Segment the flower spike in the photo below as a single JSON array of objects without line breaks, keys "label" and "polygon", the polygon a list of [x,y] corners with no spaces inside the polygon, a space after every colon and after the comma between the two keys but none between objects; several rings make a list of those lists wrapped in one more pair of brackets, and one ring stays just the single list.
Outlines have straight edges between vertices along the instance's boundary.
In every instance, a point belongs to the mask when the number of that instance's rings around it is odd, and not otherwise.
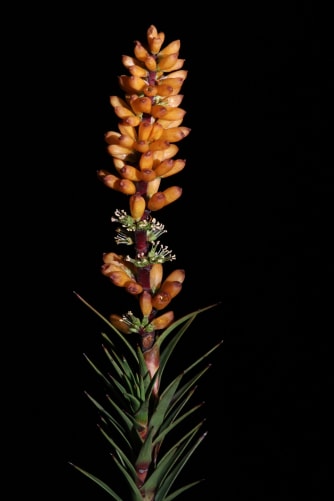
[{"label": "flower spike", "polygon": [[[176,319],[173,309],[168,308],[179,298],[186,275],[184,268],[177,268],[164,275],[164,266],[176,261],[176,255],[161,240],[167,232],[164,225],[156,219],[155,214],[181,198],[184,189],[176,183],[164,184],[167,178],[174,177],[186,167],[186,159],[176,158],[182,140],[188,137],[192,129],[182,124],[187,112],[181,105],[183,100],[182,87],[189,72],[183,68],[185,59],[180,58],[181,41],[177,39],[165,44],[165,33],[150,25],[146,33],[146,42],[134,41],[133,55],[122,55],[121,59],[125,72],[117,78],[123,96],[109,96],[118,128],[105,133],[106,149],[112,160],[113,167],[109,170],[102,168],[97,171],[97,177],[106,187],[127,197],[127,209],[117,208],[110,220],[117,225],[114,238],[116,246],[126,245],[129,251],[123,254],[112,251],[103,253],[101,272],[121,294],[125,294],[134,304],[124,313],[110,312],[107,319],[78,295],[80,300],[108,325],[112,335],[103,334],[105,344],[103,348],[111,367],[106,376],[91,362],[92,367],[110,391],[105,407],[88,395],[101,416],[100,431],[112,450],[112,455],[128,487],[127,501],[171,501],[199,482],[193,482],[170,492],[178,475],[206,434],[197,435],[203,420],[191,427],[185,435],[178,425],[200,408],[202,404],[187,409],[187,404],[194,392],[195,382],[204,375],[208,367],[197,369],[198,365],[221,344],[218,344],[170,381],[164,378],[167,363],[179,341],[197,315],[216,305],[210,306]],[[79,471],[95,482],[115,501],[125,500],[106,482],[71,463]],[[171,444],[164,449],[162,444],[167,436],[171,436]],[[170,432],[175,429],[181,435],[175,440]]]}]

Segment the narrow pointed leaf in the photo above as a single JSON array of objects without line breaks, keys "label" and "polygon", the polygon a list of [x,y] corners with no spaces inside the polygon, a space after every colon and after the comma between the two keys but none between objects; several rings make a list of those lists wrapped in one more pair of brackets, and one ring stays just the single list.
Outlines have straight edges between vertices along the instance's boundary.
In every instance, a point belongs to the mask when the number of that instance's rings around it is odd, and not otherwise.
[{"label": "narrow pointed leaf", "polygon": [[110,354],[105,346],[103,346],[104,350],[105,350],[107,355],[111,362],[115,367],[120,377],[126,379],[128,383],[129,381],[129,385],[131,385],[131,382],[135,381],[136,375],[136,374],[130,366],[125,356],[119,356],[115,350],[112,350],[112,355]]},{"label": "narrow pointed leaf", "polygon": [[84,304],[92,311],[104,322],[117,334],[122,341],[127,347],[129,351],[133,354],[133,355],[136,360],[136,354],[132,346],[131,345],[119,330],[114,327],[107,319],[83,298],[77,293],[74,290],[74,293],[83,304]]},{"label": "narrow pointed leaf", "polygon": [[[168,496],[161,499],[161,501],[172,501],[178,497],[186,491],[204,481],[204,479],[200,479],[200,480],[194,482],[186,485],[178,489]],[[160,498],[156,497],[156,501],[160,501]]]},{"label": "narrow pointed leaf", "polygon": [[116,501],[124,501],[121,497],[104,482],[102,480],[76,465],[72,463],[68,463],[73,467],[91,480],[97,484],[105,491]]},{"label": "narrow pointed leaf", "polygon": [[189,319],[193,320],[197,315],[216,306],[220,303],[216,303],[190,313],[182,317],[174,322],[168,327],[165,329],[157,341],[158,345],[161,346],[163,342],[172,331],[177,327],[188,320]]},{"label": "narrow pointed leaf", "polygon": [[152,417],[149,424],[155,429],[155,432],[157,432],[163,421],[168,408],[172,399],[183,376],[181,373],[177,378],[175,378],[169,386],[165,390],[160,397],[160,399],[156,408],[153,413]]},{"label": "narrow pointed leaf", "polygon": [[[212,365],[208,365],[201,371],[185,384],[175,393],[173,401],[167,411],[166,415],[168,415],[175,407],[185,395],[195,384],[207,371],[211,366]],[[182,406],[182,401],[181,404]]]},{"label": "narrow pointed leaf", "polygon": [[89,364],[94,370],[98,375],[100,377],[101,377],[107,387],[110,387],[110,382],[108,378],[101,372],[86,354],[83,354],[84,357]]},{"label": "narrow pointed leaf", "polygon": [[178,343],[190,325],[193,321],[195,317],[191,317],[185,325],[183,325],[164,348],[161,352],[160,361],[160,366],[159,368],[160,372],[161,377],[170,357]]},{"label": "narrow pointed leaf", "polygon": [[139,398],[140,394],[138,387],[138,375],[132,370],[127,361],[126,357],[119,357],[113,349],[112,355],[107,348],[103,346],[104,351],[120,380],[126,384],[128,392],[132,394],[136,393]]},{"label": "narrow pointed leaf", "polygon": [[102,427],[99,428],[99,429],[108,442],[114,447],[117,452],[117,454],[121,457],[127,468],[135,477],[136,473],[136,472],[132,462],[131,461],[128,457],[115,441],[110,437]]},{"label": "narrow pointed leaf", "polygon": [[113,349],[112,354],[111,354],[105,345],[103,345],[103,349],[109,361],[117,374],[120,378],[128,380],[128,371],[126,371],[126,366],[124,362],[125,358],[121,359]]},{"label": "narrow pointed leaf", "polygon": [[107,420],[103,417],[101,417],[101,422],[107,429],[111,426],[116,430],[118,434],[124,441],[127,445],[129,449],[132,449],[132,445],[130,443],[128,439],[128,435],[129,435],[128,431],[125,433],[124,429],[122,429],[118,422],[114,419],[112,421],[109,419]]},{"label": "narrow pointed leaf", "polygon": [[136,461],[136,465],[139,465],[143,463],[148,464],[151,462],[152,458],[152,449],[153,451],[152,444],[153,436],[155,429],[151,428],[145,440],[139,453]]},{"label": "narrow pointed leaf", "polygon": [[183,372],[185,372],[185,374],[192,370],[192,369],[200,363],[206,358],[214,351],[218,348],[220,347],[223,342],[224,341],[220,341],[220,342],[213,346],[212,348],[199,358]]},{"label": "narrow pointed leaf", "polygon": [[176,420],[171,423],[168,427],[164,429],[162,433],[158,433],[160,434],[154,439],[153,445],[162,441],[163,438],[174,428],[190,415],[194,413],[197,410],[202,407],[203,403],[201,403],[195,406],[187,412],[182,415]]},{"label": "narrow pointed leaf", "polygon": [[197,386],[195,386],[189,391],[187,396],[176,406],[176,403],[180,400],[174,401],[173,399],[173,402],[168,410],[166,414],[165,419],[160,428],[161,432],[162,431],[173,421],[186,405],[189,401],[190,399],[193,395],[197,388]]},{"label": "narrow pointed leaf", "polygon": [[[143,486],[146,492],[149,491],[149,492],[156,491],[157,485],[159,488],[157,491],[161,489],[160,485],[162,481],[175,461],[175,455],[180,454],[179,451],[180,445],[190,436],[190,441],[195,434],[196,434],[202,423],[200,423],[176,444],[160,459],[158,464],[153,472],[145,482]],[[181,452],[182,453],[184,449],[182,449]]]},{"label": "narrow pointed leaf", "polygon": [[[136,358],[136,353],[129,342],[127,340],[122,333],[115,328],[111,323],[110,325],[112,326],[113,330],[117,332],[119,337],[125,342],[125,347],[131,354],[134,357],[136,365],[138,363],[137,356]],[[101,334],[104,340],[107,341],[110,346],[114,349],[115,349],[115,344],[105,332],[102,332]],[[108,322],[107,319],[106,322]]]},{"label": "narrow pointed leaf", "polygon": [[131,410],[136,411],[140,406],[140,402],[137,397],[133,395],[128,393],[124,387],[118,381],[113,378],[112,377],[112,381],[115,386],[115,388],[117,388],[124,399],[126,403],[130,403],[131,405]]},{"label": "narrow pointed leaf", "polygon": [[170,467],[174,460],[173,453],[176,454],[176,449],[170,454],[165,456],[164,459],[159,462],[159,464],[145,482],[142,488],[144,492],[154,492],[159,490],[158,487],[162,479],[168,471]]},{"label": "narrow pointed leaf", "polygon": [[[137,348],[137,353],[139,365],[139,370],[141,378],[142,386],[141,391],[142,389],[142,395],[141,393],[142,399],[143,399],[147,398],[151,393],[154,383],[154,381],[150,386],[151,380],[151,378],[149,372],[147,368],[143,354],[139,346]],[[148,389],[149,388],[150,388],[150,392],[148,394],[146,393]],[[157,376],[155,374],[154,380],[155,380]]]},{"label": "narrow pointed leaf", "polygon": [[145,427],[148,423],[149,417],[149,404],[150,404],[149,400],[145,400],[140,406],[140,407],[136,412],[134,416],[135,420],[135,422],[140,424]]},{"label": "narrow pointed leaf", "polygon": [[[129,431],[133,425],[128,417],[113,400],[109,399],[110,403],[114,406],[118,413],[121,417],[128,429]],[[101,404],[98,402],[91,396],[87,393],[86,394],[89,399],[97,408],[97,409],[105,415],[111,423],[115,421],[112,415],[103,408]]]},{"label": "narrow pointed leaf", "polygon": [[[171,471],[172,466],[177,464],[179,457],[185,454],[186,450],[188,450],[191,443],[198,432],[204,421],[203,421],[198,424],[183,437],[166,453],[164,457],[160,459],[157,468],[159,467],[161,462],[165,461],[166,457],[172,456],[173,460],[172,462],[169,462]],[[167,475],[171,472],[169,470],[164,477],[159,480],[159,487],[157,493],[157,500],[162,498],[166,495],[170,488],[169,482],[171,477]],[[176,475],[175,470],[174,471],[174,475]],[[164,480],[168,479],[168,482]]]},{"label": "narrow pointed leaf", "polygon": [[[192,448],[181,458],[179,458],[174,468],[166,478],[164,481],[168,487],[167,493],[169,491],[176,479],[179,475],[181,471],[197,448],[201,443],[206,436],[207,432],[200,437],[199,438]],[[168,496],[165,500],[166,501],[171,499],[175,499],[172,497]]]},{"label": "narrow pointed leaf", "polygon": [[130,431],[130,434],[134,425],[137,430],[139,427],[139,425],[136,420],[134,416],[130,412],[124,411],[108,396],[107,397],[109,402],[114,406],[117,411],[122,417],[126,422],[126,425],[129,433]]},{"label": "narrow pointed leaf", "polygon": [[[127,470],[114,455],[113,458],[119,469],[125,478],[128,486],[130,489],[133,495],[131,499],[131,501],[143,501],[143,499],[139,490],[134,480],[130,474]],[[123,501],[125,500],[120,500]]]},{"label": "narrow pointed leaf", "polygon": [[113,381],[114,385],[118,388],[125,402],[123,403],[130,404],[131,408],[127,411],[129,412],[136,412],[140,407],[140,402],[137,397],[136,397],[130,393],[128,393],[122,385],[117,381],[113,379]]},{"label": "narrow pointed leaf", "polygon": [[122,383],[121,383],[115,378],[111,376],[110,377],[112,384],[113,382],[113,387],[112,385],[114,395],[115,395],[123,400],[127,400],[125,401],[128,402],[128,392],[127,390]]}]

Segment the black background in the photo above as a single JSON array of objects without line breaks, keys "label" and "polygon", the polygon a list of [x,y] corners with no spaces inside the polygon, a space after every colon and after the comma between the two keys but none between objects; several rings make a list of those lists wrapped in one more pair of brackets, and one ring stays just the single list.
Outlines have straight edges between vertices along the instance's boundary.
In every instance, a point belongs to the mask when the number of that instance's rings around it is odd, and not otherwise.
[{"label": "black background", "polygon": [[101,324],[74,296],[73,289],[106,315],[131,307],[100,272],[102,252],[115,250],[112,217],[115,208],[126,207],[126,198],[104,187],[95,176],[99,168],[111,169],[112,162],[105,150],[104,133],[118,128],[108,96],[121,95],[116,77],[123,72],[121,54],[133,55],[133,40],[145,41],[150,23],[166,33],[166,42],[179,39],[188,77],[183,86],[185,117],[183,124],[193,130],[180,144],[179,158],[187,159],[186,169],[172,181],[184,188],[182,198],[156,215],[169,231],[162,239],[177,255],[176,266],[187,270],[183,290],[172,306],[178,316],[219,301],[219,306],[197,318],[174,361],[174,369],[182,370],[184,363],[222,339],[224,344],[212,355],[212,366],[201,382],[195,397],[206,402],[202,410],[208,435],[184,471],[185,479],[207,478],[197,491],[191,491],[179,499],[276,500],[321,499],[331,486],[332,456],[332,363],[330,345],[333,334],[332,311],[333,248],[331,242],[332,224],[333,168],[330,101],[333,93],[331,35],[328,14],[317,2],[288,2],[229,7],[204,4],[181,9],[181,5],[112,4],[79,6],[71,11],[55,7],[39,11],[39,21],[25,25],[20,47],[17,90],[27,110],[16,114],[21,129],[17,144],[23,145],[22,131],[32,139],[24,149],[30,166],[23,174],[33,187],[23,191],[22,214],[29,208],[29,218],[19,219],[19,229],[30,231],[21,244],[32,251],[29,284],[25,280],[21,294],[32,303],[29,369],[33,374],[29,400],[35,426],[25,432],[32,440],[31,451],[41,445],[41,454],[29,455],[33,494],[47,500],[59,489],[60,498],[106,500],[111,498],[67,465],[72,460],[113,484],[111,457],[96,427],[97,415],[83,395],[84,390],[101,391],[82,354],[86,353],[97,361],[101,358]]}]

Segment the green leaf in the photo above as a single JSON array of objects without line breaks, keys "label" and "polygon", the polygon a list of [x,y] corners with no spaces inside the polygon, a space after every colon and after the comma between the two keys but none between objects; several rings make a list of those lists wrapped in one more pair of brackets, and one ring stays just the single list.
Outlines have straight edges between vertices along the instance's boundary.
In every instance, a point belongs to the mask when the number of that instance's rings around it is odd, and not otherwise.
[{"label": "green leaf", "polygon": [[[175,461],[175,467],[171,471],[169,475],[165,478],[163,483],[167,486],[166,493],[167,494],[172,486],[176,479],[179,475],[183,468],[190,458],[194,452],[201,443],[206,436],[208,432],[202,434],[190,450],[183,455],[182,457],[180,456],[177,457],[177,461]],[[179,493],[176,495],[178,495],[182,492],[176,491],[169,496],[165,498],[165,497],[161,498],[161,501],[170,501],[176,497],[175,493]],[[160,485],[158,492],[163,488]],[[159,501],[158,497],[155,501]]]},{"label": "green leaf", "polygon": [[[182,487],[175,491],[170,495],[161,499],[161,501],[172,501],[177,497],[184,493],[186,491],[202,482],[203,482],[204,479],[202,479],[186,485]],[[159,501],[160,498],[156,497],[156,501]]]},{"label": "green leaf", "polygon": [[160,361],[160,365],[159,369],[160,373],[160,377],[162,377],[163,372],[171,355],[173,352],[177,344],[190,325],[193,321],[195,317],[193,317],[178,331],[163,350],[161,350]]},{"label": "green leaf", "polygon": [[[112,351],[112,355],[107,348],[103,346],[105,352],[108,358],[115,370],[119,378],[127,387],[126,393],[134,396],[138,401],[138,399],[142,400],[141,395],[141,384],[137,373],[131,369],[125,357],[119,357],[116,352]],[[117,385],[121,384],[117,383],[115,379],[112,381]]]},{"label": "green leaf", "polygon": [[150,427],[154,428],[155,432],[157,432],[163,421],[169,406],[172,399],[183,376],[181,373],[177,378],[174,379],[161,395],[158,403],[153,413],[149,423]]},{"label": "green leaf", "polygon": [[[166,366],[167,362],[171,355],[177,344],[192,322],[195,318],[191,318],[183,328],[181,328],[178,332],[168,344],[166,348],[162,351],[160,359],[160,373],[161,375]],[[186,373],[193,369],[197,365],[207,357],[222,344],[223,341],[221,341],[212,348],[198,359],[190,366],[185,370],[185,374]]]},{"label": "green leaf", "polygon": [[[166,418],[170,414],[177,403],[183,398],[185,394],[189,389],[192,393],[195,389],[194,387],[192,391],[192,388],[197,380],[202,377],[211,366],[212,364],[208,365],[201,371],[197,374],[178,390],[175,394],[172,402],[166,414]],[[184,374],[186,374],[193,369],[211,353],[223,343],[221,342],[217,344],[204,355],[198,359],[195,363],[191,364],[188,368],[184,370]],[[185,402],[181,402],[181,406],[183,406]]]},{"label": "green leaf", "polygon": [[116,387],[123,398],[125,404],[130,404],[130,407],[129,412],[135,412],[139,409],[140,405],[140,402],[137,397],[127,392],[123,385],[113,378],[111,378],[114,385],[114,390]]},{"label": "green leaf", "polygon": [[119,469],[125,478],[128,486],[130,489],[133,495],[131,499],[131,501],[143,501],[143,499],[139,490],[135,482],[132,477],[127,470],[119,461],[114,455],[113,458]]},{"label": "green leaf", "polygon": [[152,454],[153,450],[152,445],[153,436],[155,429],[151,428],[148,433],[143,444],[136,460],[136,467],[137,465],[146,464],[150,464],[152,459]]},{"label": "green leaf", "polygon": [[176,420],[174,421],[157,436],[154,441],[153,446],[162,441],[163,438],[174,428],[190,415],[200,408],[201,406],[202,408],[203,403],[200,403],[192,408],[182,415]]},{"label": "green leaf", "polygon": [[115,371],[120,378],[124,378],[124,373],[122,361],[115,351],[114,350],[112,351],[113,355],[113,357],[105,345],[101,345],[109,361],[113,367]]},{"label": "green leaf", "polygon": [[[173,410],[175,411],[171,413],[169,410],[166,414],[165,419],[160,428],[159,444],[158,446],[160,450],[164,438],[166,435],[165,430],[167,430],[167,434],[170,430],[169,427],[171,426],[173,422],[175,422],[176,417],[181,411],[185,406],[193,394],[196,388],[193,388],[191,392],[190,391],[186,399],[182,400],[178,406]],[[198,407],[202,406],[202,404],[201,403]],[[157,438],[156,441],[158,440]]]},{"label": "green leaf", "polygon": [[103,425],[107,428],[111,426],[116,430],[118,434],[124,441],[130,450],[131,450],[133,445],[132,445],[128,439],[129,434],[127,431],[126,434],[119,424],[114,418],[112,422],[111,423],[111,419],[107,420],[102,416],[101,417],[101,421]]},{"label": "green leaf", "polygon": [[[192,439],[192,437],[196,434],[202,423],[200,423],[176,444],[160,459],[155,469],[152,473],[146,480],[143,486],[144,492],[153,492],[160,491],[159,487],[163,479],[166,475],[175,461],[175,457],[180,454],[179,450],[182,443],[188,438]],[[183,449],[181,449],[182,454]],[[164,490],[166,491],[166,487]]]},{"label": "green leaf", "polygon": [[[116,501],[124,501],[123,499],[102,480],[76,465],[72,463],[68,463],[73,467],[91,480],[97,484],[105,491]],[[137,501],[142,501],[139,497]]]},{"label": "green leaf", "polygon": [[[127,348],[132,354],[136,361],[137,361],[136,353],[135,351],[129,342],[118,329],[115,328],[104,316],[77,293],[74,290],[74,293],[80,301],[84,304],[92,311],[104,322],[112,329],[126,346]],[[106,336],[104,337],[110,342],[109,338]]]},{"label": "green leaf", "polygon": [[126,425],[129,432],[131,432],[133,427],[135,427],[138,429],[141,425],[137,423],[137,422],[132,412],[123,411],[107,394],[107,398],[110,403],[114,406],[117,411],[126,422]]},{"label": "green leaf", "polygon": [[165,329],[157,341],[157,342],[160,347],[170,333],[177,327],[189,319],[193,320],[198,314],[217,306],[217,305],[221,303],[216,303],[190,313],[182,317],[174,322],[168,327]]},{"label": "green leaf", "polygon": [[[108,400],[113,406],[117,411],[120,416],[124,422],[128,430],[130,431],[132,427],[132,423],[131,421],[128,417],[125,412],[124,413],[117,404],[107,396]],[[95,400],[92,396],[85,392],[86,395],[89,399],[104,416],[112,423],[116,422],[114,417],[103,408],[101,404]],[[117,424],[121,424],[118,422],[117,420]]]},{"label": "green leaf", "polygon": [[[154,383],[151,382],[151,378],[145,362],[144,356],[139,346],[137,348],[137,352],[139,367],[140,378],[141,384],[141,394],[142,400],[149,397],[152,391],[152,390]],[[146,393],[148,389],[149,389],[149,393]],[[155,380],[156,379],[156,375],[154,379]]]},{"label": "green leaf", "polygon": [[141,489],[143,493],[148,493],[157,492],[159,489],[159,485],[162,479],[169,470],[174,460],[173,454],[176,454],[176,449],[173,449],[170,453],[165,455],[163,459],[159,462],[158,466],[154,469],[152,473],[146,480],[144,484]]},{"label": "green leaf", "polygon": [[109,379],[100,371],[86,354],[83,354],[84,357],[89,364],[94,370],[98,375],[100,377],[101,377],[107,387],[111,387],[109,386],[111,385]]},{"label": "green leaf", "polygon": [[[165,473],[170,473],[171,467],[178,464],[178,460],[185,452],[189,447],[197,433],[204,421],[203,421],[198,424],[176,443],[160,460],[157,466],[157,470],[159,470],[161,463],[165,462],[167,458],[171,456],[173,462],[169,461],[169,465],[170,469]],[[157,491],[156,497],[156,501],[163,498],[167,493],[170,487],[169,483],[165,481],[167,477],[169,482],[171,480],[171,476],[166,474],[163,478],[159,476],[159,485]],[[177,465],[173,470],[175,478],[177,474]],[[147,481],[150,482],[150,480]]]},{"label": "green leaf", "polygon": [[190,371],[201,362],[206,358],[214,351],[219,347],[220,347],[223,342],[224,341],[221,341],[215,345],[208,351],[198,359],[184,371],[187,373]]},{"label": "green leaf", "polygon": [[136,371],[131,368],[125,356],[119,356],[115,350],[112,350],[112,356],[109,352],[105,346],[103,346],[107,356],[114,367],[118,375],[122,380],[126,380],[131,392],[132,387],[136,382],[136,375],[137,377]]},{"label": "green leaf", "polygon": [[217,303],[207,307],[188,314],[182,317],[165,329],[161,335],[157,340],[157,344],[162,345],[163,342],[171,332],[180,325],[185,322],[187,322],[173,337],[165,348],[161,350],[160,363],[160,378],[166,366],[167,362],[175,348],[177,344],[188,329],[198,314],[216,306],[221,303]]},{"label": "green leaf", "polygon": [[140,407],[135,414],[134,417],[136,424],[138,424],[142,427],[146,427],[148,423],[149,417],[149,404],[150,404],[148,400],[145,400],[141,405]]},{"label": "green leaf", "polygon": [[[173,445],[172,449],[165,453],[165,455],[168,455],[173,449],[177,450],[179,455],[182,455],[200,429],[203,425],[205,421],[204,418],[202,421],[198,423]],[[162,460],[161,458],[160,461]]]},{"label": "green leaf", "polygon": [[132,474],[135,478],[136,472],[136,471],[133,465],[132,458],[130,460],[128,457],[125,453],[113,439],[106,432],[102,427],[98,427],[103,435],[107,440],[115,449],[120,458],[121,457],[127,468]]},{"label": "green leaf", "polygon": [[186,393],[194,387],[196,381],[202,377],[207,371],[211,366],[212,365],[208,365],[185,384],[175,393],[173,401],[166,414],[169,414],[175,407],[185,395]]},{"label": "green leaf", "polygon": [[153,450],[152,444],[153,436],[157,433],[162,422],[166,411],[181,379],[183,375],[181,375],[174,380],[164,392],[161,396],[159,401],[157,405],[149,422],[149,432],[144,442],[137,459],[136,464],[147,463],[151,463]]},{"label": "green leaf", "polygon": [[[175,398],[174,397],[173,402],[168,410],[166,414],[165,419],[160,429],[162,431],[173,421],[186,405],[190,399],[193,395],[197,388],[197,386],[194,386],[188,393],[188,395],[179,402],[179,401],[180,399],[175,400]],[[180,404],[176,405],[178,402]]]}]

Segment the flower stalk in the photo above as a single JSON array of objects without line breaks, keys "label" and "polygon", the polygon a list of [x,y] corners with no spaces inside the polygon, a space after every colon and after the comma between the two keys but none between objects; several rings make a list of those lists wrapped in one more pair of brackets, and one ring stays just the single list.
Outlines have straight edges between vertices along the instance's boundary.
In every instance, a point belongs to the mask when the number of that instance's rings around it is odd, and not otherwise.
[{"label": "flower stalk", "polygon": [[[79,299],[103,320],[120,341],[123,351],[119,352],[113,337],[104,335],[108,345],[103,347],[111,364],[112,372],[106,376],[86,357],[93,368],[116,397],[108,397],[108,409],[87,394],[101,416],[100,430],[113,450],[114,461],[129,486],[129,495],[132,501],[171,501],[200,481],[195,481],[171,492],[172,487],[184,465],[207,434],[198,435],[202,420],[175,443],[164,445],[171,432],[202,406],[186,407],[194,392],[198,379],[205,374],[210,365],[199,370],[198,366],[222,343],[219,343],[193,363],[174,379],[162,387],[162,376],[167,363],[177,344],[197,315],[216,305],[212,305],[175,320],[171,302],[182,292],[186,270],[176,268],[165,276],[164,263],[176,261],[176,257],[172,250],[162,243],[162,238],[167,231],[164,225],[156,219],[155,214],[181,198],[183,188],[174,183],[164,184],[165,180],[175,176],[185,168],[186,160],[175,158],[179,151],[178,143],[189,135],[190,129],[182,124],[186,111],[180,106],[184,96],[180,93],[188,72],[182,68],[186,60],[179,58],[180,40],[175,40],[164,46],[166,35],[151,24],[146,33],[146,44],[135,40],[133,56],[122,56],[122,63],[128,73],[117,78],[124,97],[111,96],[110,103],[118,120],[118,130],[106,132],[105,138],[114,169],[110,171],[102,169],[97,172],[98,179],[108,188],[128,196],[128,210],[116,209],[111,219],[117,226],[115,233],[115,245],[131,249],[120,254],[113,251],[103,254],[101,272],[117,288],[123,289],[132,298],[133,304],[127,313],[111,313],[107,319],[77,294]],[[115,501],[126,501],[109,485],[77,465],[72,465],[102,487]]]}]

